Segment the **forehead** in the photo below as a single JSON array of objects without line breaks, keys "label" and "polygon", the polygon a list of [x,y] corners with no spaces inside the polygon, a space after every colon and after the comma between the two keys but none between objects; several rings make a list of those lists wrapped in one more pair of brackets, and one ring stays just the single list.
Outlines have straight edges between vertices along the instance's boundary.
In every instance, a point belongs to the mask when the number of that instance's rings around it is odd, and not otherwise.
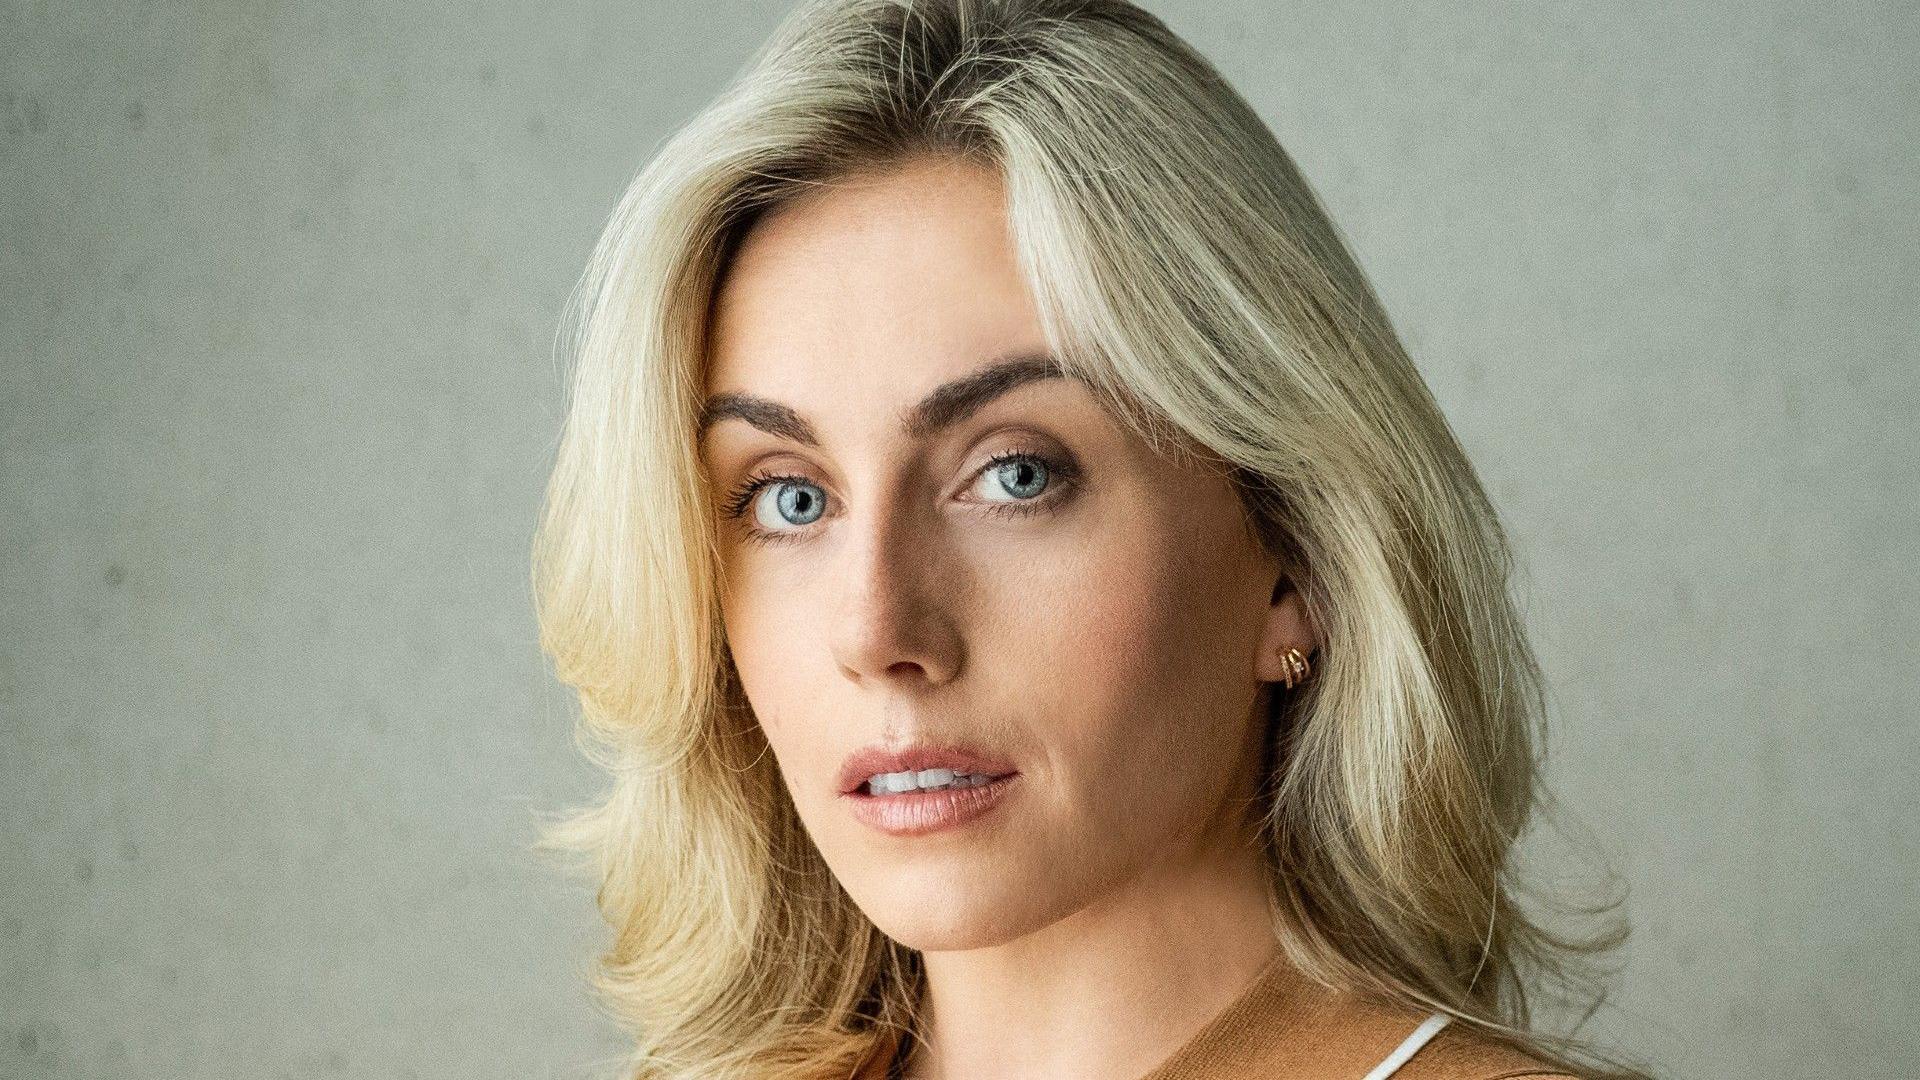
[{"label": "forehead", "polygon": [[983,358],[1044,348],[1041,326],[1012,242],[1000,179],[988,168],[948,158],[920,158],[887,170],[844,178],[773,210],[748,230],[717,286],[709,329],[706,392],[746,391],[798,401],[901,400],[978,366]]}]

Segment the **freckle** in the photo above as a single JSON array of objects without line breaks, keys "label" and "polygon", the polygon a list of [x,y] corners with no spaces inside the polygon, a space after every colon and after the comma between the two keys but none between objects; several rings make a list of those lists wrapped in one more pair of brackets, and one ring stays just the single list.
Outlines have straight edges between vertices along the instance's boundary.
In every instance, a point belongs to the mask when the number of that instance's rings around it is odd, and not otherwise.
[{"label": "freckle", "polygon": [[90,883],[94,877],[94,866],[91,859],[80,859],[76,865],[75,870],[75,879],[82,884]]},{"label": "freckle", "polygon": [[111,587],[117,587],[123,583],[126,576],[126,572],[123,566],[117,563],[107,565],[104,576],[106,583]]},{"label": "freckle", "polygon": [[32,1027],[21,1028],[18,1038],[18,1047],[22,1056],[31,1057],[38,1053],[38,1036]]}]

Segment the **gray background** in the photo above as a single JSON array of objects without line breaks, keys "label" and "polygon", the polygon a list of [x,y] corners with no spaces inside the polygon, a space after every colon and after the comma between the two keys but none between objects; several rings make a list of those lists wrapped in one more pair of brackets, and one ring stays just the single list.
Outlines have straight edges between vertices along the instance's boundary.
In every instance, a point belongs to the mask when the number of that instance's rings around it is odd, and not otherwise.
[{"label": "gray background", "polygon": [[[61,3],[0,3],[0,1025],[0,1074],[9,1077],[580,1077],[618,1047],[580,981],[599,936],[587,887],[528,850],[538,819],[596,788],[570,743],[568,701],[536,652],[525,551],[561,410],[554,340],[560,306],[614,197],[660,139],[718,91],[783,13],[781,4]],[[1634,934],[1597,1032],[1683,1077],[1920,1074],[1920,779],[1915,736],[1920,441],[1917,12],[1913,3],[1523,4],[1187,3],[1150,5],[1220,65],[1270,122],[1333,207],[1506,515],[1528,567],[1530,608],[1557,705],[1552,778],[1570,817],[1627,881]],[[1571,867],[1539,841],[1541,866]]]}]

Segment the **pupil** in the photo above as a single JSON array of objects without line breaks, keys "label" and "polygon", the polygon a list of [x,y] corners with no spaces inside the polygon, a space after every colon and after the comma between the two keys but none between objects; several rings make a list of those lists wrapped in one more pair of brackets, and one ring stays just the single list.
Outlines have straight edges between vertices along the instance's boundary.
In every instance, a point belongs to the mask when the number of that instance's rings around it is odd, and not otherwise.
[{"label": "pupil", "polygon": [[790,486],[781,491],[780,503],[783,516],[788,516],[790,521],[795,516],[805,517],[806,520],[794,521],[795,524],[807,524],[811,519],[809,513],[817,502],[808,489]]},{"label": "pupil", "polygon": [[1029,487],[1041,483],[1044,479],[1044,469],[1036,463],[1024,460],[1009,463],[1002,468],[1003,482],[1009,474],[1016,479],[1007,482],[1007,486],[1017,494]]}]

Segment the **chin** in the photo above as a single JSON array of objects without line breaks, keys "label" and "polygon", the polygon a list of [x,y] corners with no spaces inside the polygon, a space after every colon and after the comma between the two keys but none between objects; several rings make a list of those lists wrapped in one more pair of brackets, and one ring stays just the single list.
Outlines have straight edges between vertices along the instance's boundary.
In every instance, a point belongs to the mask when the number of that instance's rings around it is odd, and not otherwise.
[{"label": "chin", "polygon": [[1028,931],[1021,923],[1008,921],[998,912],[952,911],[903,908],[896,911],[869,912],[869,917],[881,931],[894,941],[919,952],[955,952],[996,946],[1021,937]]},{"label": "chin", "polygon": [[1062,896],[1040,889],[993,881],[987,875],[956,873],[944,868],[915,872],[902,868],[893,873],[875,873],[858,888],[847,890],[869,919],[892,940],[918,951],[961,951],[999,945],[1026,935],[1061,918],[1071,909]]}]

